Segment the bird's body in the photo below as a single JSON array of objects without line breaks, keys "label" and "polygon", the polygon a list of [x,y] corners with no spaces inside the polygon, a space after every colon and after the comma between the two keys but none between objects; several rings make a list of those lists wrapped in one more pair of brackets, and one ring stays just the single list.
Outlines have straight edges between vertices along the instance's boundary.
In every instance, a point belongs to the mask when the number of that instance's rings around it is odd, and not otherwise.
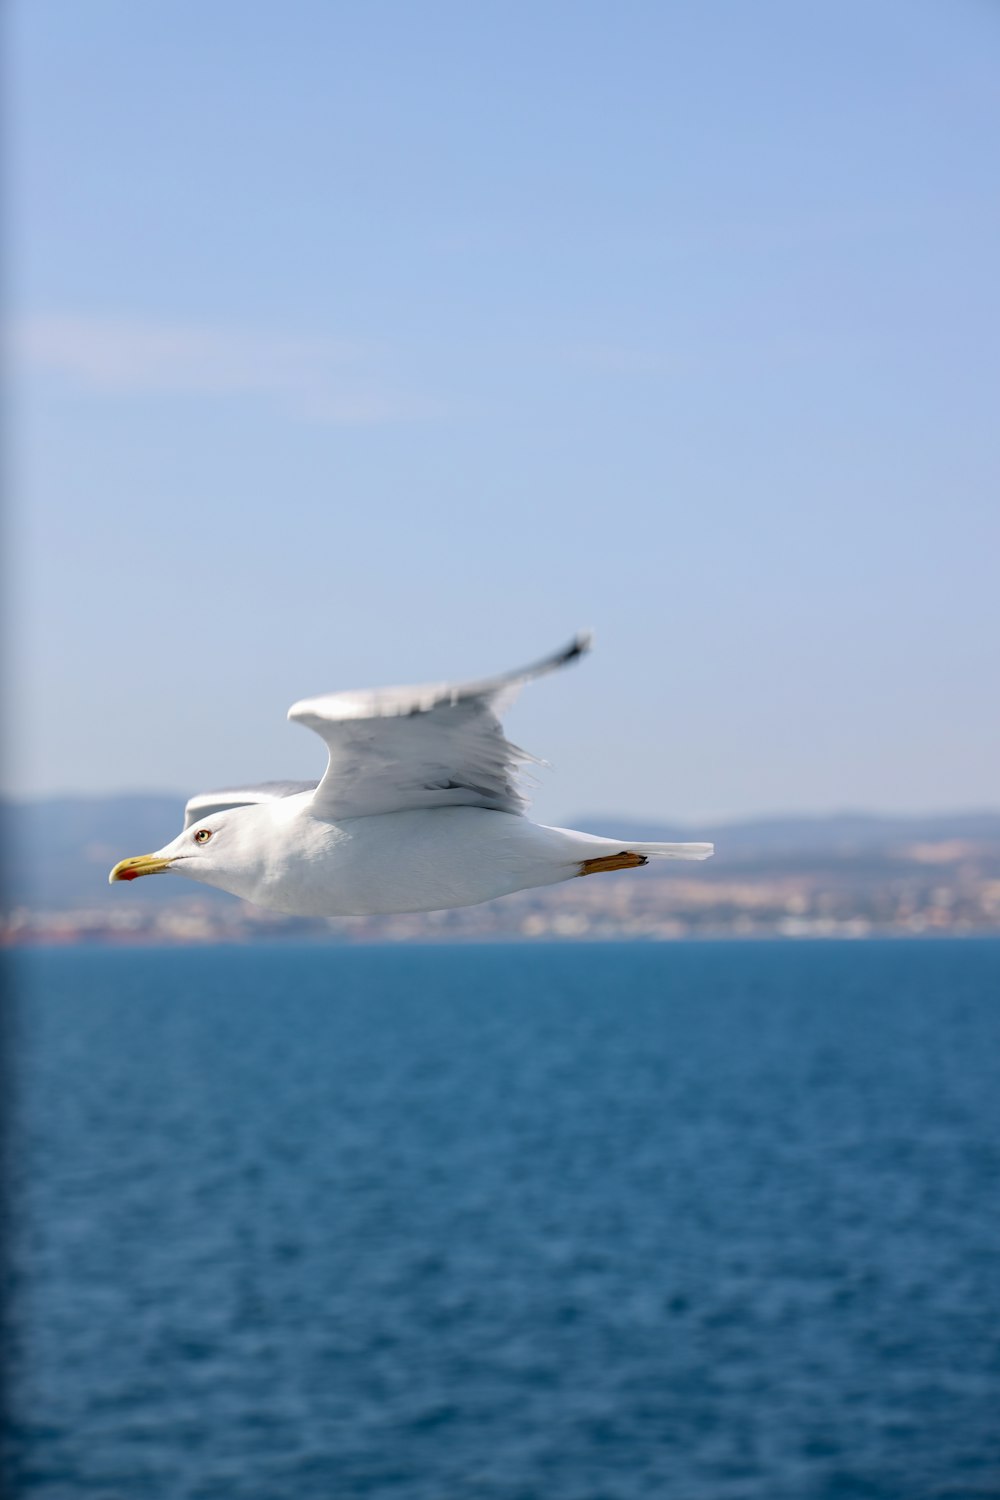
[{"label": "bird's body", "polygon": [[520,890],[552,884],[577,876],[645,864],[650,857],[701,859],[712,853],[711,845],[625,843],[532,823],[522,814],[523,799],[513,780],[517,762],[528,758],[504,739],[493,707],[526,679],[581,655],[588,643],[579,637],[567,651],[525,672],[477,684],[334,695],[296,705],[289,714],[317,730],[327,742],[331,760],[321,783],[276,783],[191,798],[183,833],[156,854],[121,861],[110,874],[112,882],[167,870],[220,888],[262,906],[300,916],[366,915],[442,909],[476,904]]},{"label": "bird's body", "polygon": [[310,793],[304,793],[241,810],[241,818],[233,820],[231,838],[247,845],[247,857],[235,860],[228,871],[210,873],[195,856],[186,867],[177,861],[179,872],[218,886],[258,905],[291,914],[314,916],[375,914],[440,909],[478,904],[518,890],[553,884],[580,874],[584,860],[618,855],[623,844],[592,835],[535,824],[523,816],[469,807],[435,810],[413,810],[331,822],[312,816]]}]

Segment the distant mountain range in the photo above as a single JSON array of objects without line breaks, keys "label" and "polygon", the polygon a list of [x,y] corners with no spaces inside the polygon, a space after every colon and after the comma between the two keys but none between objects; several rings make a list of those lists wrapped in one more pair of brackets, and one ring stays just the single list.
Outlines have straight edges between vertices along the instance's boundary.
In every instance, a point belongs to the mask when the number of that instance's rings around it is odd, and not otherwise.
[{"label": "distant mountain range", "polygon": [[[159,848],[181,828],[183,799],[171,794],[125,794],[114,796],[65,796],[27,801],[0,800],[0,839],[3,851],[3,906],[50,910],[71,910],[96,907],[107,899],[107,875],[114,862],[131,852],[142,853]],[[155,883],[161,887],[160,900],[191,894],[189,883],[177,880],[164,892],[165,881]],[[146,888],[154,882],[134,882],[134,888],[139,900],[149,900],[153,893]]]},{"label": "distant mountain range", "polygon": [[[735,874],[782,870],[793,872],[830,866],[846,873],[854,863],[866,865],[934,859],[935,846],[961,845],[983,856],[991,867],[1000,859],[1000,811],[890,817],[852,812],[822,816],[784,816],[697,827],[606,816],[581,816],[572,826],[622,839],[711,839],[716,843],[717,858],[696,869],[707,880],[732,879]],[[66,911],[97,908],[116,896],[106,885],[109,868],[124,855],[156,850],[179,830],[183,799],[176,795],[151,793],[110,796],[67,796],[21,802],[0,799],[0,837],[3,849],[3,905],[33,910]],[[169,902],[191,897],[191,884],[180,879],[130,883],[126,893],[129,901]],[[228,899],[202,885],[197,894],[205,899]]]},{"label": "distant mountain range", "polygon": [[605,836],[656,840],[707,839],[715,842],[717,855],[732,859],[784,858],[803,855],[849,856],[907,845],[955,841],[993,845],[1000,843],[1000,811],[984,810],[949,814],[885,815],[849,811],[824,815],[783,815],[711,825],[659,824],[601,815],[589,818],[576,825]]}]

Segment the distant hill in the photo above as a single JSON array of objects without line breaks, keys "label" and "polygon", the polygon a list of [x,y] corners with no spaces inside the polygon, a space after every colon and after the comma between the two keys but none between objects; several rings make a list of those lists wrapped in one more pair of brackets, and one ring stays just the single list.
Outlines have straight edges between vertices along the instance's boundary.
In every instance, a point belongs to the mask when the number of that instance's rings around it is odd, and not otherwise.
[{"label": "distant hill", "polygon": [[[184,798],[165,793],[109,796],[68,796],[22,802],[0,799],[0,839],[3,851],[3,907],[24,907],[37,910],[73,910],[98,907],[108,899],[107,877],[112,865],[127,854],[148,852],[160,847],[181,829]],[[169,900],[191,896],[190,882],[137,881],[127,887],[140,900]]]},{"label": "distant hill", "polygon": [[[695,868],[699,877],[709,881],[730,880],[735,872],[815,869],[832,865],[845,874],[853,865],[894,864],[914,858],[933,861],[933,846],[963,845],[986,855],[991,866],[1000,858],[1000,810],[902,817],[849,812],[825,816],[789,816],[696,827],[601,815],[579,817],[574,826],[615,838],[714,840],[718,858]],[[121,856],[157,849],[180,829],[184,797],[163,793],[91,797],[70,796],[21,802],[0,799],[0,836],[4,853],[4,907],[64,911],[100,908],[123,893],[107,889],[107,872]],[[166,903],[191,898],[191,883],[179,879],[130,883],[126,893],[128,901]],[[202,885],[197,892],[204,899],[230,900]]]},{"label": "distant hill", "polygon": [[1000,811],[985,810],[947,814],[883,815],[849,811],[826,815],[786,815],[721,824],[690,826],[641,821],[602,815],[584,819],[575,825],[605,836],[655,840],[707,839],[716,843],[717,857],[729,859],[781,859],[801,855],[848,856],[875,851],[882,853],[901,846],[952,841],[1000,845]]}]

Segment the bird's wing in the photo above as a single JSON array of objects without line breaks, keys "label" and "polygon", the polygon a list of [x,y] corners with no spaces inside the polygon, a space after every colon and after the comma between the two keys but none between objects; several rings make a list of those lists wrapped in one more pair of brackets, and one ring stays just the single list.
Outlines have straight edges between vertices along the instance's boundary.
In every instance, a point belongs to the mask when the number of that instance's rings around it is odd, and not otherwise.
[{"label": "bird's wing", "polygon": [[192,797],[185,806],[184,832],[195,823],[208,818],[214,813],[238,807],[261,803],[315,790],[316,781],[274,781],[247,787],[202,793]]},{"label": "bird's wing", "polygon": [[329,764],[314,796],[314,814],[332,820],[406,810],[469,806],[519,813],[527,804],[515,781],[519,764],[533,759],[506,740],[497,715],[525,682],[570,662],[588,651],[591,637],[581,634],[563,650],[525,669],[482,681],[340,693],[302,701],[292,706],[287,717],[316,731],[329,747]]}]

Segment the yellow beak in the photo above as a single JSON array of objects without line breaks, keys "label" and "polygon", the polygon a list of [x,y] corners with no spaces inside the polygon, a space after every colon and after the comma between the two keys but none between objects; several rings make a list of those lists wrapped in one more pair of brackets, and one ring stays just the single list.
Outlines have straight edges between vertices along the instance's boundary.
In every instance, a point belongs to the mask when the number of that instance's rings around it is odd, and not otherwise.
[{"label": "yellow beak", "polygon": [[109,876],[109,883],[132,880],[139,877],[159,873],[168,869],[171,861],[155,855],[144,855],[124,859],[115,865]]}]

